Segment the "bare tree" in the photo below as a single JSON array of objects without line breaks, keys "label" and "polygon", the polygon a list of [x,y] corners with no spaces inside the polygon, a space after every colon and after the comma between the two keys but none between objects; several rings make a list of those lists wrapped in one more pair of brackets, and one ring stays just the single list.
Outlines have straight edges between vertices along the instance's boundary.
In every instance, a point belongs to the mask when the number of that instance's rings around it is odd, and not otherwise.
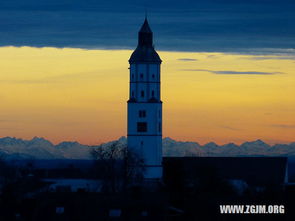
[{"label": "bare tree", "polygon": [[109,192],[118,192],[122,190],[131,185],[140,183],[142,181],[144,170],[144,164],[143,160],[135,153],[129,150],[126,145],[122,145],[117,140],[109,145],[102,145],[92,150],[91,153],[96,165],[98,178],[103,182],[103,190]]},{"label": "bare tree", "polygon": [[137,152],[132,151],[126,147],[125,150],[125,159],[124,157],[125,165],[125,170],[126,174],[125,176],[127,184],[128,185],[140,185],[143,181],[145,171],[144,160],[143,158],[139,156]]}]

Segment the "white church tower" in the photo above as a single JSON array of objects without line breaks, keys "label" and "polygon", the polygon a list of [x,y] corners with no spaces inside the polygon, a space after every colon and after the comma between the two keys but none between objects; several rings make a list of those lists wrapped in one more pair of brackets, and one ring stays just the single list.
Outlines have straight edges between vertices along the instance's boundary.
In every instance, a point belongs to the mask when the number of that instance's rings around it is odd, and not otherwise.
[{"label": "white church tower", "polygon": [[162,179],[162,106],[160,84],[160,66],[162,61],[153,46],[153,34],[149,26],[147,19],[146,18],[138,34],[138,43],[137,47],[129,59],[130,67],[130,93],[128,102],[128,127],[127,131],[128,141],[128,148],[138,154],[144,161],[145,168],[144,177],[146,179]]}]

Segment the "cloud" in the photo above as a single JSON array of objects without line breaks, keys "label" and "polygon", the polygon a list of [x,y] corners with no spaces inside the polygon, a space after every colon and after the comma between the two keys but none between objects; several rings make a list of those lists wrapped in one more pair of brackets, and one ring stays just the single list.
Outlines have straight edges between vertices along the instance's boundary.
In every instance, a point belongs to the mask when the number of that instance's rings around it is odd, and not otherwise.
[{"label": "cloud", "polygon": [[46,77],[41,79],[23,80],[0,80],[0,82],[4,83],[21,84],[49,84],[64,83],[69,81],[73,79],[86,80],[92,80],[101,77],[99,69],[98,71],[86,72],[77,73],[69,74],[59,75],[52,77]]},{"label": "cloud", "polygon": [[15,128],[8,127],[4,128],[0,128],[0,130],[7,130],[20,131],[25,130],[22,128]]},{"label": "cloud", "polygon": [[241,129],[228,126],[220,126],[220,128],[222,128],[234,131],[241,131]]},{"label": "cloud", "polygon": [[60,83],[59,81],[55,81],[46,79],[39,79],[37,80],[4,80],[0,81],[1,84],[1,82],[4,83],[19,84],[43,84],[56,83]]},{"label": "cloud", "polygon": [[[291,23],[295,18],[295,6],[292,0],[268,0],[266,4],[262,4],[260,0],[243,1],[243,7],[236,1],[229,0],[211,1],[204,1],[186,0],[184,5],[183,1],[148,0],[148,9],[152,14],[149,19],[151,27],[156,37],[155,45],[161,50],[178,51],[236,52],[253,50],[261,52],[263,48],[286,49],[294,48],[295,30]],[[86,48],[128,48],[132,49],[136,46],[137,34],[144,17],[144,10],[147,6],[147,1],[138,1],[130,0],[122,1],[118,0],[106,1],[82,0],[45,0],[41,1],[33,0],[16,0],[12,1],[1,1],[0,21],[6,21],[0,23],[0,45],[5,46],[9,45],[20,46],[26,45],[40,47],[44,46]],[[253,1],[257,3],[253,9]]]},{"label": "cloud", "polygon": [[6,122],[4,123],[9,122],[15,122],[15,120],[1,119],[0,118],[0,122]]},{"label": "cloud", "polygon": [[273,124],[275,125],[271,125],[271,127],[274,127],[286,129],[295,129],[295,125],[281,124]]},{"label": "cloud", "polygon": [[266,75],[281,74],[281,72],[265,72],[249,71],[211,71],[211,73],[218,74],[230,74],[237,75],[235,74],[242,75],[240,74],[245,75]]},{"label": "cloud", "polygon": [[208,60],[210,58],[217,58],[219,56],[215,55],[209,55],[207,56]]},{"label": "cloud", "polygon": [[180,58],[176,60],[183,61],[197,61],[197,59],[187,58]]},{"label": "cloud", "polygon": [[209,72],[215,74],[233,75],[267,75],[282,74],[282,72],[266,72],[250,71],[233,71],[229,70],[221,71],[217,71],[205,69],[180,69],[183,71],[190,71],[205,72]]},{"label": "cloud", "polygon": [[254,60],[295,60],[295,57],[293,56],[252,56],[254,57],[249,57],[243,58],[241,59]]}]

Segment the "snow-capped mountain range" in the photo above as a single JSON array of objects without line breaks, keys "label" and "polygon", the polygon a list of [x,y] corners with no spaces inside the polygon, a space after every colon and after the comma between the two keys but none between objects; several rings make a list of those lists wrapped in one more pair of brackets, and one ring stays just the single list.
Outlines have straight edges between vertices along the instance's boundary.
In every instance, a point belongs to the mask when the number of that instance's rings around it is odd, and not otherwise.
[{"label": "snow-capped mountain range", "polygon": [[[246,142],[240,145],[238,145],[231,143],[224,145],[218,145],[212,142],[204,145],[203,146],[195,142],[188,142],[176,141],[168,137],[163,139],[163,155],[166,156],[295,156],[295,142],[288,144],[278,144],[271,146],[260,140],[258,140],[251,142]],[[56,145],[53,144],[49,141],[43,138],[35,137],[30,140],[26,140],[10,137],[0,138],[0,155],[7,159],[91,159],[90,151],[94,148],[99,148],[99,146],[93,146],[83,145],[77,142],[62,142]],[[122,137],[117,140],[121,145],[126,145],[127,141],[126,137]],[[103,145],[108,145],[115,141],[111,141]]]}]

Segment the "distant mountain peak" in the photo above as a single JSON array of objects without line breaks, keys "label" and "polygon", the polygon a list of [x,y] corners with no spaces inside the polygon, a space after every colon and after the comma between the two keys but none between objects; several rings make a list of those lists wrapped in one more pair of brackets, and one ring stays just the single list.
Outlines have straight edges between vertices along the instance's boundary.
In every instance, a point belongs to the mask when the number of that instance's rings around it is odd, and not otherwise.
[{"label": "distant mountain peak", "polygon": [[228,143],[221,146],[223,147],[240,147],[234,143],[230,142],[232,143]]},{"label": "distant mountain peak", "polygon": [[218,147],[218,145],[214,142],[210,142],[206,144],[202,147]]},{"label": "distant mountain peak", "polygon": [[38,137],[37,136],[33,137],[30,141],[46,141],[51,142],[42,137]]},{"label": "distant mountain peak", "polygon": [[11,145],[20,144],[24,143],[24,140],[13,137],[2,137],[4,138],[0,138],[0,145]]},{"label": "distant mountain peak", "polygon": [[164,139],[163,137],[163,140],[167,140],[170,141],[168,140],[174,141],[176,140],[173,140],[173,139],[169,137],[165,137]]},{"label": "distant mountain peak", "polygon": [[258,138],[255,142],[254,140],[254,143],[259,144],[267,144],[265,142],[259,139]]},{"label": "distant mountain peak", "polygon": [[270,145],[269,145],[263,141],[259,139],[257,139],[257,140],[249,142],[246,142],[241,145],[242,147],[245,146],[253,145],[260,146],[269,146],[270,148]]},{"label": "distant mountain peak", "polygon": [[34,145],[32,144],[37,145],[46,145],[44,144],[52,146],[54,145],[49,141],[42,137],[38,137],[36,136],[34,137],[30,140],[27,141],[27,145]]},{"label": "distant mountain peak", "polygon": [[123,136],[122,136],[117,140],[120,142],[126,142],[127,141],[127,137]]}]

